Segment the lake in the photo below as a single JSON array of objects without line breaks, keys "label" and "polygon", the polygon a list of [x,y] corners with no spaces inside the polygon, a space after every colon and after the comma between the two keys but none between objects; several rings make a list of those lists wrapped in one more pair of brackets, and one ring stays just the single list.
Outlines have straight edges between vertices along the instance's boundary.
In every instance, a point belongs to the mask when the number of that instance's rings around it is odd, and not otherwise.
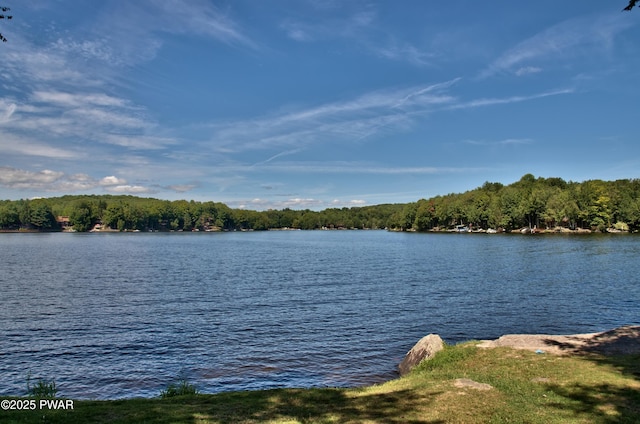
[{"label": "lake", "polygon": [[402,356],[424,335],[437,332],[449,343],[473,339],[495,338],[507,333],[577,333],[607,330],[620,325],[640,323],[640,237],[633,235],[517,235],[393,233],[382,231],[271,231],[215,233],[0,234],[0,395],[25,395],[27,376],[56,381],[60,396],[76,399],[108,399],[155,396],[171,382],[184,377],[204,393],[284,387],[352,387],[393,379]]}]

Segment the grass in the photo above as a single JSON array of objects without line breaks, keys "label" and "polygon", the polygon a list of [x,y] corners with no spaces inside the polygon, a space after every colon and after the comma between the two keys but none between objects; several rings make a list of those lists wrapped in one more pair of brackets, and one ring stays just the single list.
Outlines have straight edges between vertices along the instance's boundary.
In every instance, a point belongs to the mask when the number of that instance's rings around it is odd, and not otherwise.
[{"label": "grass", "polygon": [[39,379],[35,385],[31,385],[31,374],[29,371],[27,378],[27,392],[29,396],[39,398],[55,398],[58,391],[56,384],[54,380],[48,381],[49,380]]},{"label": "grass", "polygon": [[[407,376],[379,385],[353,389],[286,389],[224,393],[215,395],[189,394],[161,398],[106,401],[75,401],[73,410],[0,411],[0,423],[266,423],[501,423],[640,423],[640,356],[601,357],[561,357],[503,348],[479,349],[471,342],[459,345],[448,346],[433,359],[422,364]],[[471,388],[459,388],[452,383],[461,377],[494,386],[491,390],[482,391]]]},{"label": "grass", "polygon": [[198,391],[195,386],[191,384],[185,379],[181,379],[178,383],[172,383],[168,385],[167,389],[161,391],[160,396],[162,398],[167,398],[179,396],[194,395],[198,394]]}]

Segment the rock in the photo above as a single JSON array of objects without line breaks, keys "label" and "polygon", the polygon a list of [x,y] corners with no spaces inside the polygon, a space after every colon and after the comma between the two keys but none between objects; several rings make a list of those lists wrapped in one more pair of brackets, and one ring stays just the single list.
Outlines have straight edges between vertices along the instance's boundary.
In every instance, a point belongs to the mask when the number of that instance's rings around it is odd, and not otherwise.
[{"label": "rock", "polygon": [[436,353],[444,348],[444,343],[438,334],[429,334],[417,342],[409,351],[403,360],[399,365],[400,376],[408,374],[412,369],[423,361],[432,358]]},{"label": "rock", "polygon": [[538,353],[538,351],[557,355],[582,355],[586,354],[619,355],[640,354],[640,326],[623,326],[608,331],[597,333],[565,335],[530,334],[515,334],[505,335],[495,340],[483,340],[476,346],[482,348],[508,347],[518,349],[530,350]]},{"label": "rock", "polygon": [[485,383],[479,383],[469,379],[461,378],[454,380],[454,386],[460,388],[470,388],[478,390],[490,390],[494,387]]}]

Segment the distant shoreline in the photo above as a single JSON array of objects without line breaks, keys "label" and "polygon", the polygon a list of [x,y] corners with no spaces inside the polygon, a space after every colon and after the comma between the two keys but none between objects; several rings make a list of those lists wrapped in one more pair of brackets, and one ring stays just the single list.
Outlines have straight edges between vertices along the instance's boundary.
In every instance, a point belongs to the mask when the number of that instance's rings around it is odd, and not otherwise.
[{"label": "distant shoreline", "polygon": [[462,234],[498,234],[521,235],[544,235],[548,234],[561,235],[592,235],[615,234],[638,234],[638,231],[627,231],[612,229],[608,229],[605,231],[595,231],[588,229],[579,228],[574,230],[564,228],[544,229],[515,229],[510,231],[502,230],[480,229],[464,231],[458,231],[454,229],[432,229],[425,231],[417,231],[413,229],[404,230],[400,229],[350,228],[326,228],[310,229],[288,228],[271,228],[264,230],[255,230],[251,229],[231,230],[193,231],[155,230],[151,231],[133,230],[102,229],[102,230],[82,232],[53,229],[46,230],[28,229],[0,229],[0,233],[15,234],[81,233],[85,234],[92,233],[128,233],[215,233],[238,232],[265,232],[270,231],[274,232],[289,231],[310,231],[314,232],[321,231],[384,231],[402,233],[413,233]]}]

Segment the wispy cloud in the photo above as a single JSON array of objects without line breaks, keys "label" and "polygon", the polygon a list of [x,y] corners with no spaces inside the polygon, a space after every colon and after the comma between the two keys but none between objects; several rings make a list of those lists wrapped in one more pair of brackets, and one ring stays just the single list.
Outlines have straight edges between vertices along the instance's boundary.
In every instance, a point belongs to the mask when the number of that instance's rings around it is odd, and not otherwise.
[{"label": "wispy cloud", "polygon": [[328,208],[361,207],[367,205],[368,201],[360,199],[343,200],[337,199],[328,200],[315,198],[294,198],[283,200],[275,200],[259,198],[255,198],[248,200],[235,200],[228,202],[228,205],[234,207],[242,209],[259,210],[266,210],[270,209],[279,210],[287,208],[296,209],[310,209],[319,210]]},{"label": "wispy cloud", "polygon": [[19,86],[54,82],[68,85],[71,81],[74,86],[97,86],[95,75],[93,79],[72,64],[73,59],[47,47],[35,46],[17,35],[3,56],[3,77],[7,83]]},{"label": "wispy cloud", "polygon": [[519,43],[504,53],[479,74],[482,79],[498,73],[509,72],[521,75],[532,72],[538,72],[540,62],[550,60],[558,61],[578,55],[592,55],[610,50],[616,35],[633,25],[621,15],[621,14],[613,15],[605,15],[580,17],[564,21],[549,28]]},{"label": "wispy cloud", "polygon": [[[175,143],[175,140],[157,134],[157,124],[147,118],[142,108],[132,106],[123,99],[96,92],[88,92],[35,91],[26,102],[13,103],[6,108],[5,119],[0,120],[0,130],[6,133],[5,143],[14,145],[5,146],[10,150],[32,155],[42,155],[52,157],[73,157],[78,155],[78,149],[72,145],[75,140],[97,144],[111,144],[134,149],[159,149]],[[33,141],[34,138],[56,142],[57,147],[48,146],[44,143]],[[19,143],[7,143],[7,139],[13,139]]]},{"label": "wispy cloud", "polygon": [[387,37],[387,40],[378,40],[372,41],[366,40],[362,43],[367,46],[368,50],[378,57],[395,61],[407,62],[417,66],[423,66],[432,65],[437,56],[435,53],[421,49],[412,44],[405,41],[399,41],[394,37]]},{"label": "wispy cloud", "polygon": [[93,106],[105,107],[124,107],[128,104],[125,100],[108,95],[100,92],[88,93],[73,93],[57,91],[42,91],[38,90],[33,92],[31,97],[35,102],[42,103],[48,103],[70,108],[85,108]]},{"label": "wispy cloud", "polygon": [[106,189],[108,192],[122,194],[141,194],[154,193],[158,191],[153,189],[152,188],[138,185],[116,185],[118,186],[108,187]]},{"label": "wispy cloud", "polygon": [[170,185],[166,187],[170,190],[180,193],[183,193],[188,192],[192,190],[198,186],[197,184],[183,184],[179,185]]},{"label": "wispy cloud", "polygon": [[518,69],[514,72],[516,76],[522,76],[532,74],[534,74],[542,72],[542,68],[533,66],[525,66]]},{"label": "wispy cloud", "polygon": [[303,42],[309,42],[329,39],[348,38],[354,38],[358,37],[362,30],[367,28],[375,21],[376,13],[371,10],[365,10],[353,13],[345,17],[330,17],[312,22],[307,20],[293,19],[286,19],[281,23],[280,28],[285,31],[288,37],[296,41]]},{"label": "wispy cloud", "polygon": [[127,182],[125,180],[114,176],[110,176],[100,179],[96,179],[86,174],[67,174],[61,171],[57,171],[46,169],[39,171],[32,171],[4,166],[0,166],[0,185],[8,188],[26,190],[37,190],[51,192],[58,192],[62,193],[91,190],[100,187],[112,192],[131,193],[149,192],[147,188],[136,186],[130,186],[122,185]]},{"label": "wispy cloud", "polygon": [[65,173],[48,170],[43,170],[38,172],[34,172],[8,167],[0,167],[0,184],[7,187],[13,188],[38,187],[47,186],[59,180]]},{"label": "wispy cloud", "polygon": [[72,58],[76,63],[80,59],[94,63],[99,62],[106,68],[130,66],[152,60],[163,45],[162,33],[195,35],[232,46],[256,48],[256,42],[250,38],[235,20],[225,12],[209,2],[200,0],[185,1],[181,0],[148,0],[139,2],[111,2],[104,12],[99,15],[89,31],[79,38],[67,35],[59,37],[50,43],[48,50],[53,51],[55,55]]},{"label": "wispy cloud", "polygon": [[[199,0],[152,0],[151,3],[158,8],[160,12],[152,30],[158,30],[176,33],[192,33],[212,38],[230,44],[238,44],[246,46],[255,47],[255,43],[247,36],[234,19],[210,2]],[[134,20],[139,23],[139,17]]]},{"label": "wispy cloud", "polygon": [[303,149],[290,149],[292,150],[287,150],[276,154],[270,157],[263,161],[258,162],[252,166],[258,166],[263,165],[281,157],[295,154],[301,151]]},{"label": "wispy cloud", "polygon": [[474,172],[482,168],[468,168],[462,167],[458,168],[452,167],[413,167],[409,166],[405,167],[390,167],[378,166],[354,162],[348,163],[325,163],[321,164],[307,163],[280,164],[276,165],[266,166],[261,170],[301,174],[311,173],[316,174],[366,174],[389,175],[412,174],[427,174],[431,175],[440,174]]},{"label": "wispy cloud", "polygon": [[56,147],[44,142],[36,140],[29,136],[21,136],[6,132],[0,126],[0,148],[5,156],[14,155],[20,155],[28,157],[37,157],[57,159],[78,159],[86,156],[82,152],[75,149],[68,149]]},{"label": "wispy cloud", "polygon": [[352,100],[330,103],[293,112],[286,112],[261,118],[216,124],[212,126],[211,140],[219,151],[234,152],[250,149],[258,149],[291,146],[297,148],[317,142],[336,141],[355,141],[378,134],[388,128],[396,129],[408,126],[413,122],[412,114],[417,111],[426,112],[454,102],[455,98],[444,91],[459,79],[455,79],[444,83],[400,89],[377,91],[365,94]]},{"label": "wispy cloud", "polygon": [[400,39],[395,35],[386,34],[381,28],[377,18],[377,13],[370,5],[346,16],[319,18],[313,21],[296,19],[286,19],[280,26],[286,33],[289,38],[299,42],[313,42],[329,40],[345,39],[352,42],[366,52],[374,56],[389,60],[404,62],[419,66],[430,65],[435,57],[433,53],[424,50],[407,41]]},{"label": "wispy cloud", "polygon": [[442,83],[392,90],[375,91],[350,100],[325,104],[291,112],[285,112],[254,119],[212,124],[210,142],[214,149],[225,154],[234,154],[251,150],[274,149],[284,150],[269,157],[265,163],[295,152],[312,145],[333,142],[356,142],[369,138],[379,137],[388,133],[408,130],[427,115],[438,112],[485,107],[530,101],[547,97],[574,93],[571,88],[546,91],[529,95],[463,100],[450,91],[460,81],[460,77]]},{"label": "wispy cloud", "polygon": [[520,145],[525,145],[532,144],[533,140],[529,138],[511,138],[507,139],[494,141],[478,140],[464,140],[463,143],[472,145],[483,146],[504,146],[513,145],[511,146]]},{"label": "wispy cloud", "polygon": [[559,95],[570,94],[574,92],[574,90],[570,88],[562,89],[547,91],[541,93],[525,96],[513,96],[502,98],[483,98],[460,102],[447,108],[451,109],[463,109],[489,106],[522,102],[532,100]]},{"label": "wispy cloud", "polygon": [[[3,86],[9,94],[0,99],[0,148],[13,167],[25,169],[10,172],[4,169],[3,187],[58,192],[99,189],[117,193],[152,193],[160,175],[181,182],[180,170],[167,170],[162,157],[155,154],[178,144],[179,140],[171,135],[172,131],[158,123],[148,109],[116,93],[122,83],[122,71],[153,59],[163,44],[163,33],[194,35],[236,48],[254,48],[255,44],[228,13],[205,1],[148,0],[143,3],[119,2],[110,3],[90,21],[71,32],[45,32],[36,40],[28,34],[15,34],[3,53]],[[81,170],[88,166],[73,160],[90,158],[101,158],[97,169],[106,169],[109,174],[120,172],[135,180],[140,176],[148,177],[149,184],[129,183],[121,176],[115,177],[118,183],[77,174],[28,171],[34,159],[56,161],[47,167],[66,167]],[[165,189],[181,192],[193,188],[190,184],[179,183]]]},{"label": "wispy cloud", "polygon": [[271,174],[275,173],[308,174],[366,174],[389,175],[414,174],[444,174],[473,172],[484,169],[483,167],[441,167],[419,166],[383,166],[366,162],[350,161],[317,162],[311,161],[297,161],[293,162],[265,163],[260,165],[232,164],[217,167],[209,172],[213,174],[218,174],[227,175],[235,173],[240,173],[244,174],[253,173],[266,173]]}]

